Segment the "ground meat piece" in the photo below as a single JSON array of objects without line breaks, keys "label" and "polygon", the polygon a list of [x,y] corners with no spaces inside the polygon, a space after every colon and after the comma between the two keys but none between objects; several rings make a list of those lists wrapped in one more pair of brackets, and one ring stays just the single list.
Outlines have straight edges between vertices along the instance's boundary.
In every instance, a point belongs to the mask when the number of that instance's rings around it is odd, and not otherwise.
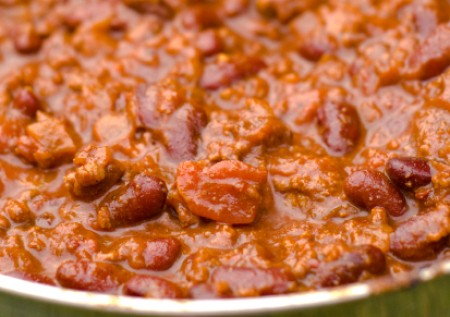
[{"label": "ground meat piece", "polygon": [[20,138],[15,152],[30,161],[38,164],[42,168],[50,168],[64,163],[73,158],[76,151],[76,146],[74,141],[61,121],[57,119],[47,115],[42,112],[37,112],[37,122],[29,125],[26,129],[27,135]]},{"label": "ground meat piece", "polygon": [[394,254],[403,259],[418,260],[432,258],[436,255],[436,253],[442,245],[441,240],[450,234],[450,207],[444,205],[440,205],[436,207],[424,210],[404,223],[400,224],[397,228],[391,235],[391,250]]},{"label": "ground meat piece", "polygon": [[450,148],[447,141],[450,139],[450,105],[444,101],[438,100],[417,112],[413,122],[413,140],[412,140],[420,156],[426,157],[433,156],[437,156],[450,161]]},{"label": "ground meat piece", "polygon": [[266,181],[267,173],[265,169],[258,169],[242,162],[238,161],[223,161],[209,167],[206,161],[192,162],[187,161],[180,164],[178,168],[176,182],[178,190],[189,209],[196,215],[217,221],[233,224],[247,224],[253,222],[257,215],[262,198],[261,193],[262,186]]},{"label": "ground meat piece", "polygon": [[65,178],[65,182],[66,184],[74,195],[80,197],[94,197],[106,191],[120,179],[123,173],[123,169],[119,162],[113,159],[111,151],[109,147],[98,147],[90,145],[78,152],[73,161],[76,167],[75,171],[69,173]]},{"label": "ground meat piece", "polygon": [[289,133],[284,126],[277,118],[268,104],[260,100],[252,99],[247,101],[244,107],[234,112],[225,114],[220,112],[212,114],[209,123],[203,131],[202,136],[204,150],[206,151],[209,159],[213,161],[229,159],[240,159],[245,155],[253,148],[261,145],[266,146],[270,146],[281,142],[289,137]]}]

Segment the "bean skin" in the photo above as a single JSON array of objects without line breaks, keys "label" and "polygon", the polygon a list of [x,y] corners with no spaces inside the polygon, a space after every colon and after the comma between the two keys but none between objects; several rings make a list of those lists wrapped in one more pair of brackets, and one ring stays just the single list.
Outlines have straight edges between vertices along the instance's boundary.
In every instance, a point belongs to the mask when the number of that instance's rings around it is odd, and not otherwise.
[{"label": "bean skin", "polygon": [[431,181],[432,177],[431,173],[431,169],[428,160],[423,158],[413,157],[403,157],[399,158],[392,158],[387,162],[386,171],[388,175],[392,182],[403,189],[408,190],[415,189],[422,186],[428,185]]},{"label": "bean skin", "polygon": [[148,298],[170,299],[174,299],[183,297],[182,292],[177,285],[163,279],[146,275],[137,275],[130,279],[124,286],[124,292],[126,295],[143,297]]},{"label": "bean skin", "polygon": [[262,269],[256,268],[246,268],[222,266],[217,268],[212,275],[211,279],[214,289],[220,294],[236,296],[250,296],[267,295],[288,293],[288,292],[293,290],[296,284],[292,276],[288,274],[281,269],[277,268]]},{"label": "bean skin", "polygon": [[169,269],[177,259],[181,252],[181,244],[177,239],[173,238],[161,238],[153,240],[147,242],[142,254],[144,261],[144,268],[151,270],[158,270],[160,271]]},{"label": "bean skin", "polygon": [[352,151],[357,144],[361,133],[361,125],[358,113],[354,107],[347,104],[341,103],[327,102],[317,110],[317,114],[319,130],[323,140],[328,147],[330,149],[338,155],[344,155]]},{"label": "bean skin", "polygon": [[18,90],[14,95],[13,102],[14,107],[19,110],[26,115],[32,117],[36,116],[37,111],[41,109],[40,101],[33,92],[32,89],[27,87],[28,88],[23,88]]},{"label": "bean skin", "polygon": [[450,233],[450,207],[443,205],[433,208],[424,210],[407,221],[399,225],[390,237],[390,249],[393,254],[403,259],[412,260],[420,260],[434,258],[445,242],[446,238]]},{"label": "bean skin", "polygon": [[119,287],[127,278],[127,272],[123,271],[117,266],[108,263],[84,261],[67,261],[59,266],[56,273],[56,278],[61,286],[68,288],[79,290],[103,292],[108,293],[115,293]]},{"label": "bean skin", "polygon": [[364,271],[370,272],[372,274],[380,274],[385,270],[386,264],[384,253],[379,249],[371,245],[362,245],[356,247],[356,249],[344,255],[335,261],[323,264],[319,267],[317,275],[317,283],[324,287],[332,287],[356,282]]},{"label": "bean skin", "polygon": [[378,171],[364,170],[353,172],[353,173],[347,177],[344,183],[344,191],[348,199],[355,205],[364,209],[369,210],[375,207],[381,207],[385,208],[389,215],[395,217],[403,215],[407,209],[406,201],[403,195],[389,180],[385,175]]},{"label": "bean skin", "polygon": [[43,41],[42,37],[38,34],[36,32],[33,27],[26,27],[15,35],[14,40],[14,46],[17,52],[21,54],[32,54],[37,53],[40,49],[42,45]]},{"label": "bean skin", "polygon": [[130,183],[123,186],[117,190],[110,193],[101,203],[98,213],[97,221],[101,229],[109,229],[120,226],[133,224],[150,218],[158,214],[163,211],[167,195],[167,189],[165,183],[157,177],[144,172],[135,176]]}]

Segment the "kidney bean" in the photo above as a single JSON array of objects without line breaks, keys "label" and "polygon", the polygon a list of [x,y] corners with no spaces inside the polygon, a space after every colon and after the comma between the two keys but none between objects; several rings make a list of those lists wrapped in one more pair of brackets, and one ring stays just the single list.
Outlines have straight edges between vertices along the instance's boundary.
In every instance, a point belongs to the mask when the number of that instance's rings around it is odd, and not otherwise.
[{"label": "kidney bean", "polygon": [[344,191],[347,197],[352,203],[361,208],[369,210],[375,207],[381,207],[385,208],[389,215],[394,217],[403,215],[406,211],[407,207],[404,196],[402,194],[389,180],[385,175],[378,171],[364,170],[354,172],[347,177],[344,183]]},{"label": "kidney bean", "polygon": [[163,122],[168,113],[173,113],[178,108],[182,106],[185,102],[183,94],[179,91],[183,90],[176,85],[159,85],[141,86],[136,90],[135,99],[136,111],[140,126],[150,129],[157,129],[161,128],[161,122]]},{"label": "kidney bean", "polygon": [[41,48],[43,42],[43,38],[38,34],[33,27],[29,26],[23,28],[16,33],[13,40],[14,42],[14,46],[17,52],[23,54],[33,54],[38,52]]},{"label": "kidney bean", "polygon": [[61,264],[58,268],[56,274],[56,278],[60,285],[64,287],[79,290],[92,291],[110,293],[115,293],[123,282],[128,279],[129,274],[113,264],[99,262],[81,261],[68,261]]},{"label": "kidney bean", "polygon": [[434,257],[443,244],[442,240],[450,234],[450,206],[441,205],[434,208],[423,211],[418,214],[407,221],[399,225],[390,237],[390,249],[395,255],[403,259],[416,260],[420,260]]},{"label": "kidney bean", "polygon": [[205,283],[203,283],[195,285],[189,289],[189,297],[195,299],[216,299],[225,297],[229,297],[230,296],[225,296],[220,294],[214,289],[212,285]]},{"label": "kidney bean", "polygon": [[326,102],[317,110],[317,115],[319,128],[322,138],[325,143],[331,150],[340,155],[344,155],[352,151],[357,144],[361,133],[361,125],[358,113],[354,107],[344,103]]},{"label": "kidney bean", "polygon": [[183,296],[181,289],[175,284],[160,278],[150,276],[146,275],[136,275],[129,280],[124,286],[124,291],[125,295],[136,296],[148,298],[169,299],[173,299],[182,298]]},{"label": "kidney bean", "polygon": [[446,23],[438,26],[426,39],[418,48],[411,58],[410,63],[411,68],[418,73],[419,78],[424,80],[441,74],[450,64],[450,23]]},{"label": "kidney bean", "polygon": [[356,249],[348,253],[346,253],[337,260],[320,265],[317,272],[317,283],[324,287],[330,287],[347,284],[357,281],[362,273],[366,271],[372,274],[381,274],[385,270],[386,262],[384,253],[376,247],[371,245],[362,245],[356,247]]},{"label": "kidney bean", "polygon": [[107,195],[100,205],[97,218],[100,228],[105,229],[109,229],[120,226],[133,224],[150,218],[162,212],[165,204],[167,193],[167,189],[165,183],[157,177],[144,172],[134,176],[132,180],[127,184]]},{"label": "kidney bean", "polygon": [[431,183],[432,178],[431,173],[431,169],[428,160],[423,158],[413,157],[403,157],[399,158],[392,158],[387,161],[386,171],[391,180],[398,186],[406,190],[411,189],[415,189],[419,187],[424,186]]},{"label": "kidney bean", "polygon": [[36,273],[27,272],[14,270],[10,272],[4,273],[4,275],[28,281],[35,282],[42,284],[51,285],[55,285],[55,282],[51,279],[49,277]]},{"label": "kidney bean", "polygon": [[31,88],[27,87],[28,88],[22,88],[15,92],[13,100],[13,104],[15,108],[19,110],[26,115],[31,117],[35,117],[37,112],[41,107],[39,99],[36,97]]},{"label": "kidney bean", "polygon": [[196,108],[189,104],[187,104],[175,111],[168,121],[163,131],[164,142],[169,154],[172,159],[179,162],[192,159],[197,155],[198,140],[199,136],[207,121],[205,113],[200,108]]},{"label": "kidney bean", "polygon": [[198,34],[198,36],[196,39],[196,46],[202,55],[203,56],[210,56],[218,53],[222,51],[223,47],[221,39],[218,34],[215,30],[207,30]]},{"label": "kidney bean", "polygon": [[294,278],[281,269],[277,268],[264,269],[254,268],[244,268],[236,267],[222,266],[215,269],[211,277],[211,282],[216,291],[221,294],[227,294],[235,296],[253,296],[279,294],[287,293],[295,288],[296,284]]},{"label": "kidney bean", "polygon": [[141,0],[122,0],[126,5],[133,10],[141,14],[152,14],[165,19],[169,19],[173,17],[174,13],[174,10],[162,0],[143,1]]},{"label": "kidney bean", "polygon": [[147,242],[142,254],[144,260],[144,264],[146,269],[155,270],[166,270],[170,268],[180,255],[181,251],[181,245],[179,241],[174,238],[161,238],[153,240]]},{"label": "kidney bean", "polygon": [[181,19],[184,27],[191,29],[195,29],[199,30],[209,28],[217,27],[221,25],[221,20],[216,11],[212,6],[194,6],[189,9],[184,11]]},{"label": "kidney bean", "polygon": [[265,62],[261,58],[253,56],[240,56],[231,58],[225,61],[216,61],[205,65],[199,84],[202,88],[214,90],[220,88],[228,86],[238,80],[255,74],[266,66]]},{"label": "kidney bean", "polygon": [[201,161],[195,162],[187,161],[180,164],[178,168],[176,182],[178,190],[190,211],[196,215],[217,221],[233,224],[247,224],[254,221],[260,206],[262,199],[260,192],[262,185],[266,182],[267,172],[265,169],[258,169],[240,161],[229,160],[220,162],[210,167],[206,161]]}]

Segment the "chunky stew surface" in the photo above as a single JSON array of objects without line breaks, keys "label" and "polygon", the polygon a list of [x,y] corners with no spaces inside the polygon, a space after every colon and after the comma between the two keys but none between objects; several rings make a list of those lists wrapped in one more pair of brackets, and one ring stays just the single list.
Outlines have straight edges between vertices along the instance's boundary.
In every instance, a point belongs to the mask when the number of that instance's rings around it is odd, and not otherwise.
[{"label": "chunky stew surface", "polygon": [[450,257],[450,2],[443,0],[217,0],[0,0],[0,272],[11,276],[72,289],[155,298],[224,298],[280,294],[319,289],[398,274]]}]

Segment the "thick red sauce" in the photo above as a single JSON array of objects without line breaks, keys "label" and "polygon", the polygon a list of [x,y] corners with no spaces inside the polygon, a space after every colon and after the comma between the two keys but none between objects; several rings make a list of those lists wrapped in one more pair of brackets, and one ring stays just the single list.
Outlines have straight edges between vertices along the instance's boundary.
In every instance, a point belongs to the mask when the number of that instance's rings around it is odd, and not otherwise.
[{"label": "thick red sauce", "polygon": [[331,1],[251,0],[196,1],[192,0],[39,0],[0,0],[0,273],[74,289],[157,298],[208,298],[255,296],[321,289],[405,272],[448,257],[450,221],[450,2],[441,0]]}]

